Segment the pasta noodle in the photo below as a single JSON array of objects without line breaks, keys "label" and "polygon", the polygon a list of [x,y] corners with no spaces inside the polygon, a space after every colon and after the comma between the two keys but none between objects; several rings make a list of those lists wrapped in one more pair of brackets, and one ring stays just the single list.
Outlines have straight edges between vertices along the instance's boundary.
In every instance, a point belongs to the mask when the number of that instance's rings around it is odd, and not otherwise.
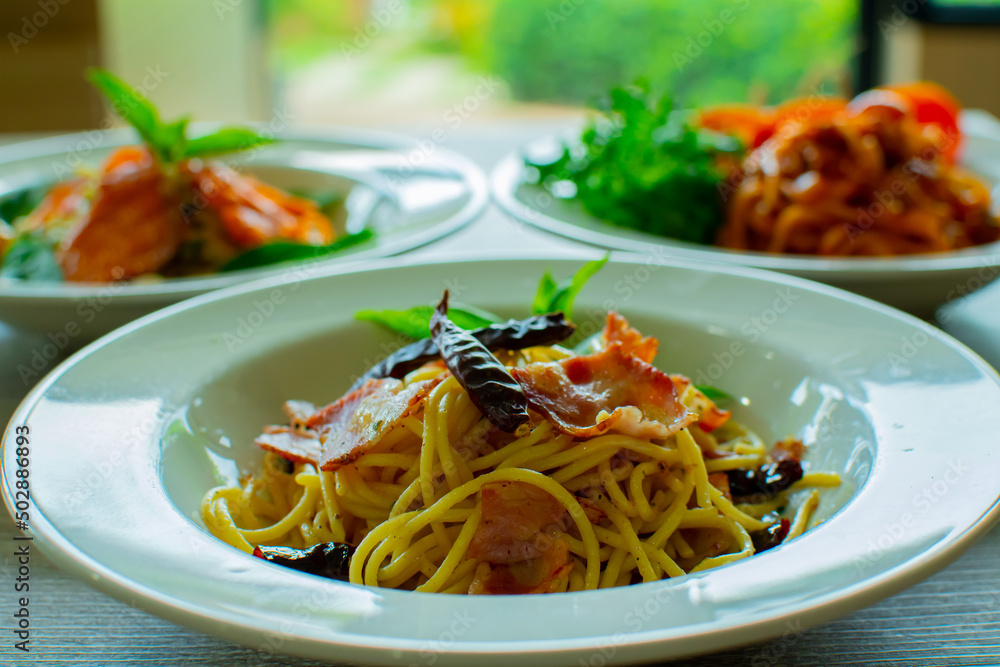
[{"label": "pasta noodle", "polygon": [[[241,486],[212,488],[202,503],[202,517],[211,533],[242,551],[253,552],[256,545],[280,545],[299,549],[330,542],[353,544],[348,574],[350,583],[427,592],[462,593],[533,593],[590,590],[673,577],[730,563],[754,555],[756,539],[779,525],[793,537],[809,525],[819,497],[813,488],[840,483],[832,473],[808,473],[792,487],[762,498],[737,499],[730,491],[726,470],[755,470],[801,452],[801,445],[781,445],[770,453],[763,441],[719,409],[685,378],[674,376],[680,402],[700,418],[663,439],[612,432],[578,437],[563,432],[552,419],[532,418],[530,431],[520,436],[499,431],[479,412],[460,383],[439,364],[428,364],[404,377],[402,392],[425,382],[434,383],[396,427],[370,443],[363,456],[330,471],[309,462],[292,463],[276,452],[267,452],[261,472],[248,477]],[[558,347],[538,347],[500,355],[509,366],[522,367],[571,358],[570,352]],[[790,521],[779,522],[779,511],[798,493],[808,496]]]},{"label": "pasta noodle", "polygon": [[893,113],[885,107],[872,107],[859,114],[844,112],[806,122],[788,122],[745,159],[740,180],[728,202],[726,220],[718,235],[717,244],[734,249],[832,256],[878,256],[949,251],[1000,240],[1000,228],[991,213],[988,188],[977,179],[948,163],[940,149],[941,137],[918,124],[910,115]]}]

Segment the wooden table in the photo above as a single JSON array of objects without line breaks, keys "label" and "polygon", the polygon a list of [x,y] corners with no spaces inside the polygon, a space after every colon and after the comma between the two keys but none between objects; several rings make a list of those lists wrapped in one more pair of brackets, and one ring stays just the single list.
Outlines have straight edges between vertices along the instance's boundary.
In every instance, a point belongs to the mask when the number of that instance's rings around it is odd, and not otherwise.
[{"label": "wooden table", "polygon": [[[674,664],[697,666],[862,665],[1000,665],[1000,530],[995,529],[949,568],[902,593],[832,623],[809,630],[792,625],[781,639]],[[321,663],[263,655],[169,623],[109,597],[58,570],[34,550],[31,565],[31,652],[27,655],[13,648],[11,612],[15,609],[13,539],[18,532],[9,518],[0,522],[0,552],[4,553],[0,570],[0,665],[174,665],[303,666]],[[461,257],[465,252],[491,249],[502,253],[526,247],[536,252],[565,252],[576,244],[514,224],[495,208],[490,208],[478,221],[449,238],[415,252],[426,257]],[[505,152],[523,141],[558,128],[555,123],[499,124],[472,125],[448,132],[446,145],[467,154],[488,170]],[[33,350],[46,342],[44,337],[21,334],[0,325],[0,423],[6,422],[27,389],[16,372],[17,365],[30,359]],[[407,128],[409,135],[429,137],[433,128]]]}]

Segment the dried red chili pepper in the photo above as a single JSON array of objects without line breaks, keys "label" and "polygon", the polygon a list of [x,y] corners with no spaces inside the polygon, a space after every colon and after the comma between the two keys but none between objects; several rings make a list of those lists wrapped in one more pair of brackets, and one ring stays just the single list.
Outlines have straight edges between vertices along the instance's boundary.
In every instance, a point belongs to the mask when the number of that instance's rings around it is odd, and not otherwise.
[{"label": "dried red chili pepper", "polygon": [[452,374],[467,391],[471,400],[490,422],[505,432],[522,434],[527,430],[529,419],[526,397],[519,384],[510,374],[502,363],[478,340],[468,331],[461,329],[447,318],[448,294],[446,290],[441,301],[431,318],[430,325],[433,340],[446,366]]},{"label": "dried red chili pepper", "polygon": [[[531,317],[523,320],[512,320],[469,331],[471,335],[489,350],[516,350],[534,346],[558,343],[570,337],[575,332],[575,326],[567,320],[561,312]],[[391,377],[399,379],[428,362],[441,357],[433,338],[426,338],[401,348],[370,369],[355,382],[351,391],[361,386],[369,379]]]},{"label": "dried red chili pepper", "polygon": [[801,464],[798,460],[788,459],[764,465],[755,469],[748,469],[744,468],[725,471],[729,480],[730,490],[735,502],[754,502],[758,503],[770,498],[787,489],[795,482],[802,478],[803,472]]},{"label": "dried red chili pepper", "polygon": [[777,546],[782,543],[787,536],[790,529],[790,521],[784,518],[779,521],[772,524],[766,529],[752,534],[751,537],[754,547],[755,553],[760,553]]},{"label": "dried red chili pepper", "polygon": [[355,548],[349,544],[328,542],[302,550],[290,547],[272,546],[255,546],[253,555],[273,563],[318,576],[345,581],[349,581],[349,564]]}]

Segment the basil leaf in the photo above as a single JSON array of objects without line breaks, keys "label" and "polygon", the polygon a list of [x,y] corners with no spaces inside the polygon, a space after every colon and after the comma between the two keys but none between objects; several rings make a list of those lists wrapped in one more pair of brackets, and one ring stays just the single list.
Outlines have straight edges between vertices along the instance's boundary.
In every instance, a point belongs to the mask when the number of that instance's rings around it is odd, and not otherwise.
[{"label": "basil leaf", "polygon": [[573,302],[588,280],[602,268],[611,256],[606,254],[602,259],[592,261],[585,264],[569,279],[557,285],[548,271],[542,278],[533,306],[533,313],[538,314],[557,312],[563,312],[568,319],[572,319]]},{"label": "basil leaf", "polygon": [[0,267],[0,277],[18,280],[45,281],[60,281],[64,279],[61,269],[55,258],[54,249],[50,243],[38,235],[29,234],[18,237],[7,252]]},{"label": "basil leaf", "polygon": [[[87,70],[87,79],[104,94],[119,115],[137,131],[143,140],[162,161],[169,161],[174,144],[168,142],[177,132],[164,126],[155,107],[150,101],[121,79],[106,70],[98,68],[91,68]],[[183,128],[181,128],[181,137],[183,137]]]},{"label": "basil leaf", "polygon": [[158,130],[158,143],[162,147],[163,155],[161,159],[170,163],[176,163],[182,158],[186,143],[186,131],[189,121],[189,117],[183,117],[175,122],[161,124]]},{"label": "basil leaf", "polygon": [[725,392],[711,385],[695,385],[695,388],[700,391],[710,400],[714,402],[726,400],[731,400],[732,396]]},{"label": "basil leaf", "polygon": [[532,314],[546,314],[551,312],[551,306],[554,296],[558,289],[558,285],[548,270],[543,275],[538,286],[532,307]]},{"label": "basil leaf", "polygon": [[248,128],[227,127],[210,134],[187,140],[181,158],[201,157],[251,149],[257,146],[273,143],[275,139],[263,136]]},{"label": "basil leaf", "polygon": [[290,242],[278,242],[262,245],[246,252],[234,258],[220,268],[220,272],[226,272],[266,266],[291,261],[298,261],[322,258],[370,240],[376,235],[370,230],[363,230],[358,233],[343,237],[326,246],[315,246]]},{"label": "basil leaf", "polygon": [[[380,311],[368,310],[359,311],[355,315],[356,319],[374,323],[417,340],[430,337],[429,321],[434,311],[434,306],[417,306],[406,310],[384,310]],[[448,316],[451,321],[462,329],[474,329],[484,327],[499,321],[499,317],[493,314],[464,304],[461,308],[454,306],[448,308]]]},{"label": "basil leaf", "polygon": [[87,77],[106,97],[120,116],[134,128],[156,157],[163,163],[175,163],[186,158],[207,156],[234,152],[273,142],[271,138],[264,137],[247,128],[227,127],[204,136],[188,140],[186,134],[189,117],[184,117],[169,123],[162,121],[155,106],[145,97],[121,79],[103,69],[92,68],[87,71]]}]

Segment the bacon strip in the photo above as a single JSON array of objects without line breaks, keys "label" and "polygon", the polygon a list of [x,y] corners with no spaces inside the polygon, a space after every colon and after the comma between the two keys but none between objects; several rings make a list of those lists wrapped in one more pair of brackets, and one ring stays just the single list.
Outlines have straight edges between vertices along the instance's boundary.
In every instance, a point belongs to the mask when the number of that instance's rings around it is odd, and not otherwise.
[{"label": "bacon strip", "polygon": [[376,443],[401,424],[402,420],[418,410],[421,402],[444,377],[415,382],[404,388],[401,381],[389,378],[370,380],[362,387],[316,413],[307,423],[318,430],[323,449],[319,464],[322,470],[334,471],[355,461]]},{"label": "bacon strip", "polygon": [[670,376],[642,360],[624,353],[620,342],[615,342],[607,349],[595,355],[573,357],[556,362],[531,364],[521,368],[511,368],[512,374],[521,384],[532,407],[547,417],[561,432],[580,437],[590,437],[613,431],[641,438],[666,438],[698,419],[698,415],[690,411],[679,401],[677,390]]},{"label": "bacon strip", "polygon": [[355,461],[417,409],[420,403],[442,378],[413,383],[405,388],[400,380],[387,378],[370,380],[361,387],[343,396],[336,401],[318,410],[312,404],[302,401],[287,401],[283,408],[292,426],[267,426],[255,442],[264,449],[277,453],[294,462],[310,463],[324,470],[334,471]]},{"label": "bacon strip", "polygon": [[310,402],[298,400],[288,400],[283,405],[283,410],[288,418],[291,427],[297,429],[305,429],[307,420],[317,411],[316,406]]},{"label": "bacon strip", "polygon": [[658,340],[653,337],[645,337],[637,330],[631,327],[625,318],[616,312],[610,310],[607,315],[605,328],[602,334],[603,347],[607,348],[616,342],[620,342],[624,353],[638,358],[647,363],[652,363],[658,350]]},{"label": "bacon strip", "polygon": [[568,522],[567,513],[563,505],[545,491],[529,484],[518,482],[498,482],[484,485],[481,494],[482,519],[469,545],[468,556],[482,562],[469,593],[503,594],[543,593],[551,591],[559,578],[568,574],[568,546],[560,537]]},{"label": "bacon strip", "polygon": [[[708,434],[726,423],[731,418],[731,411],[720,408],[700,390],[695,387],[691,387],[688,402],[690,406],[699,416],[697,422],[699,427]],[[670,376],[674,383],[679,395],[683,396],[691,384],[691,380],[684,375],[674,374]]]},{"label": "bacon strip", "polygon": [[255,441],[257,445],[266,450],[274,452],[293,462],[316,464],[323,452],[323,448],[317,434],[312,431],[300,431],[290,427],[282,426],[264,426],[264,433],[257,437]]}]

